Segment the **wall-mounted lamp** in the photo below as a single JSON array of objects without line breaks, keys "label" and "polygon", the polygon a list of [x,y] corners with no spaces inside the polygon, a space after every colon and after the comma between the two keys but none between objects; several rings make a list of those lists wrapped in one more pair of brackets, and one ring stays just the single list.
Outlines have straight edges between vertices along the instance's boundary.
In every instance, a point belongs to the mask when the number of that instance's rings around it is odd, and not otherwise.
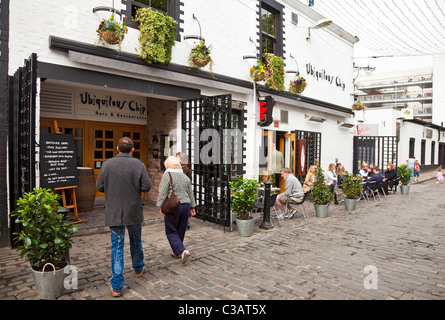
[{"label": "wall-mounted lamp", "polygon": [[308,28],[308,35],[306,39],[309,40],[310,40],[311,35],[310,31],[312,30],[310,29],[317,29],[324,28],[332,24],[332,20],[322,19],[318,21],[317,21],[314,25]]},{"label": "wall-mounted lamp", "polygon": [[347,128],[351,128],[355,126],[355,124],[345,122],[337,121],[337,125],[341,127]]},{"label": "wall-mounted lamp", "polygon": [[309,121],[317,122],[322,123],[326,121],[327,119],[321,117],[309,115],[307,114],[305,114],[305,119],[307,119]]}]

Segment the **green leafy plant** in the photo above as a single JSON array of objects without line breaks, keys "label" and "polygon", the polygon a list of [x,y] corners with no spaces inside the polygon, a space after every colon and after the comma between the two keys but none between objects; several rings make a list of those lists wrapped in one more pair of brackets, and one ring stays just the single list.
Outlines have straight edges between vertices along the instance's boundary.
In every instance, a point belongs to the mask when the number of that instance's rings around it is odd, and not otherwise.
[{"label": "green leafy plant", "polygon": [[14,239],[20,246],[16,250],[21,252],[21,257],[26,256],[34,270],[41,271],[43,267],[46,263],[51,263],[60,267],[59,262],[63,261],[63,257],[72,246],[71,236],[77,231],[76,225],[70,225],[67,220],[63,220],[63,214],[57,214],[58,201],[61,196],[53,193],[50,189],[38,189],[34,188],[33,191],[24,194],[17,202],[17,208],[12,214],[13,217],[17,217],[15,222],[21,224],[21,230],[12,234],[16,236]]},{"label": "green leafy plant", "polygon": [[344,194],[347,199],[355,199],[359,196],[362,189],[361,179],[358,175],[354,175],[351,173],[352,174],[348,174],[341,180],[341,184],[342,188]]},{"label": "green leafy plant", "polygon": [[125,25],[125,21],[121,23],[115,20],[114,14],[113,13],[109,19],[102,19],[101,23],[96,31],[98,34],[99,39],[97,44],[102,45],[106,42],[112,44],[112,45],[117,44],[120,51],[121,47],[121,43],[124,39],[125,35],[128,31],[128,29]]},{"label": "green leafy plant", "polygon": [[211,57],[211,52],[212,46],[206,46],[204,41],[202,41],[194,47],[192,48],[188,58],[189,65],[193,67],[201,68],[206,66],[206,65],[210,63],[209,68],[211,73],[212,71],[213,73],[213,61]]},{"label": "green leafy plant", "polygon": [[253,209],[255,209],[257,201],[257,190],[259,186],[259,182],[254,179],[246,179],[239,175],[235,181],[229,181],[229,187],[231,191],[232,203],[232,208],[240,219],[244,220],[248,219]]},{"label": "green leafy plant", "polygon": [[271,89],[277,91],[285,91],[284,84],[284,68],[285,64],[282,58],[273,54],[268,53],[265,55],[267,70],[268,68],[268,72],[266,75],[266,86]]},{"label": "green leafy plant", "polygon": [[334,198],[334,194],[330,191],[329,187],[325,182],[325,177],[323,169],[318,165],[316,169],[314,183],[309,196],[310,201],[318,205],[326,205],[330,203]]},{"label": "green leafy plant", "polygon": [[161,13],[150,8],[141,8],[137,10],[135,20],[139,23],[140,37],[139,35],[140,49],[140,58],[149,63],[155,63],[167,65],[169,64],[171,59],[172,47],[175,43],[176,31],[177,22],[173,20],[170,16]]},{"label": "green leafy plant", "polygon": [[407,164],[403,164],[398,167],[399,176],[401,177],[399,179],[401,183],[403,186],[407,186],[409,183],[412,173],[410,168],[409,170]]}]

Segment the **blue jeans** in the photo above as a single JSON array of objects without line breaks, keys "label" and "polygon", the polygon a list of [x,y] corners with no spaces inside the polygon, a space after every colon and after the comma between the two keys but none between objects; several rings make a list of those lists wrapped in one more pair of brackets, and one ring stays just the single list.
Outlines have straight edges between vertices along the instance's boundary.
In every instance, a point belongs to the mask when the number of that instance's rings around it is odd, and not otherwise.
[{"label": "blue jeans", "polygon": [[167,215],[164,220],[165,224],[165,229],[166,235],[173,252],[176,256],[180,256],[185,249],[183,243],[185,235],[187,223],[190,212],[190,203],[182,203],[178,207],[173,214]]},{"label": "blue jeans", "polygon": [[[111,238],[112,248],[111,253],[112,277],[110,281],[114,292],[121,292],[124,282],[123,272],[124,262],[124,253],[123,253],[125,234],[125,226],[110,226],[111,234]],[[136,274],[141,273],[144,266],[145,265],[141,239],[141,233],[142,229],[140,224],[138,225],[129,225],[127,228],[129,234],[130,246],[130,251],[132,259],[132,265]]]}]

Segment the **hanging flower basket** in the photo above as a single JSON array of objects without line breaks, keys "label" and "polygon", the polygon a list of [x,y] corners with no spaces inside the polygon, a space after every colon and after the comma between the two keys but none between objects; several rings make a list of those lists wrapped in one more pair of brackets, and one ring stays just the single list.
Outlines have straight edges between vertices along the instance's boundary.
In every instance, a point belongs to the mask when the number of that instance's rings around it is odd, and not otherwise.
[{"label": "hanging flower basket", "polygon": [[250,76],[254,82],[262,81],[266,79],[266,72],[268,72],[268,70],[266,66],[260,61],[258,61],[256,66],[255,64],[250,70]]},{"label": "hanging flower basket", "polygon": [[299,76],[296,80],[292,81],[290,81],[289,92],[290,92],[294,94],[301,94],[305,89],[307,85],[307,83],[305,79],[303,77]]},{"label": "hanging flower basket", "polygon": [[117,36],[116,35],[115,31],[106,30],[101,32],[101,36],[105,42],[109,43],[107,44],[115,45],[119,43],[123,40],[124,36],[123,33],[121,37],[121,38]]},{"label": "hanging flower basket", "polygon": [[124,39],[125,35],[128,31],[128,29],[125,25],[125,21],[121,23],[116,21],[114,15],[110,15],[112,16],[108,19],[103,19],[100,24],[96,31],[98,35],[98,44],[103,46],[104,42],[113,45],[118,45],[120,50],[121,43]]},{"label": "hanging flower basket", "polygon": [[277,91],[285,91],[284,82],[284,67],[285,65],[282,57],[270,53],[266,53],[265,56],[268,72],[266,76],[266,81],[265,83],[268,88]]},{"label": "hanging flower basket", "polygon": [[191,60],[192,64],[197,67],[200,68],[204,67],[210,62],[211,58],[210,56],[206,55],[196,55],[191,58]]},{"label": "hanging flower basket", "polygon": [[356,111],[364,110],[365,106],[364,105],[360,100],[359,98],[358,101],[357,101],[352,105],[352,109]]}]

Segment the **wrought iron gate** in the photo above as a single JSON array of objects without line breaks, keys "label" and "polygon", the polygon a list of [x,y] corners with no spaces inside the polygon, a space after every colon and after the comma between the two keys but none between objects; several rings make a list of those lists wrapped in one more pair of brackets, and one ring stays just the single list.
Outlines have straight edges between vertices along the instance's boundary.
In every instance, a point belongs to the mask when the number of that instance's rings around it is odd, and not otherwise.
[{"label": "wrought iron gate", "polygon": [[[25,63],[24,67],[19,68],[9,80],[10,95],[9,100],[9,121],[10,125],[9,132],[9,169],[10,211],[15,210],[17,201],[23,194],[32,190],[35,185],[35,136],[37,81],[37,56],[34,52]],[[18,231],[15,223],[15,219],[10,219],[11,232]]]},{"label": "wrought iron gate", "polygon": [[229,226],[231,208],[230,193],[228,183],[236,174],[243,174],[242,165],[244,158],[244,142],[243,135],[239,136],[240,131],[231,131],[234,127],[234,119],[232,109],[231,95],[221,95],[223,96],[206,97],[190,100],[182,101],[182,149],[188,154],[192,167],[192,183],[196,204],[196,213],[199,218],[223,225]]},{"label": "wrought iron gate", "polygon": [[397,166],[397,157],[398,151],[397,136],[355,136],[353,146],[354,150],[353,159],[353,173],[357,175],[363,162],[372,163],[380,167],[382,174],[387,163],[392,163]]}]

